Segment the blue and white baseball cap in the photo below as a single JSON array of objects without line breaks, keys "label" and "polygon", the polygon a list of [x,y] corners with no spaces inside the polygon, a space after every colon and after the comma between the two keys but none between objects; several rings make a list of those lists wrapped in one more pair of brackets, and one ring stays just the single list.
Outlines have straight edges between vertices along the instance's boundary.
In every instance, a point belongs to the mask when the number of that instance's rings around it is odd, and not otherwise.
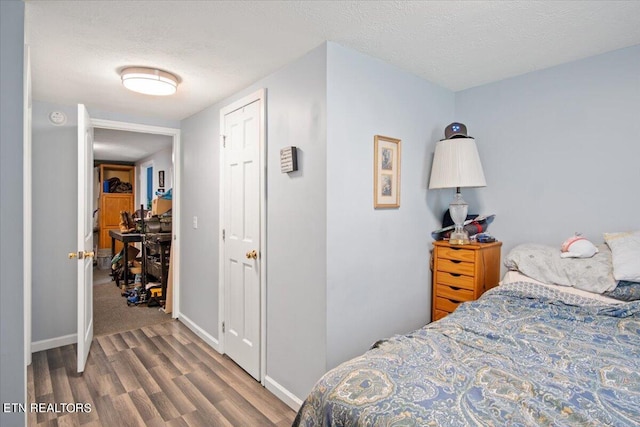
[{"label": "blue and white baseball cap", "polygon": [[467,128],[463,123],[453,122],[446,127],[444,133],[445,131],[445,139],[462,138],[462,137],[466,138],[468,137],[467,132]]}]

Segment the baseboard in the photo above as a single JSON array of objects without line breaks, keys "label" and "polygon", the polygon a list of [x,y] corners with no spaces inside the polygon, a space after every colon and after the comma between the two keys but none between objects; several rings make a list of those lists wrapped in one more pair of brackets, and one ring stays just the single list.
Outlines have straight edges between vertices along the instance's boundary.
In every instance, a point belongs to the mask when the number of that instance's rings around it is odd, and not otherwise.
[{"label": "baseboard", "polygon": [[186,326],[215,350],[220,353],[219,344],[218,340],[200,327],[194,322],[186,316],[179,312],[177,315],[178,320],[182,322]]},{"label": "baseboard", "polygon": [[72,334],[64,336],[33,342],[31,344],[31,349],[32,353],[38,352],[71,344],[77,343],[77,334]]},{"label": "baseboard", "polygon": [[292,393],[285,388],[270,377],[266,375],[265,380],[265,388],[275,395],[277,397],[291,408],[296,411],[298,411],[302,404],[302,400],[297,397]]}]

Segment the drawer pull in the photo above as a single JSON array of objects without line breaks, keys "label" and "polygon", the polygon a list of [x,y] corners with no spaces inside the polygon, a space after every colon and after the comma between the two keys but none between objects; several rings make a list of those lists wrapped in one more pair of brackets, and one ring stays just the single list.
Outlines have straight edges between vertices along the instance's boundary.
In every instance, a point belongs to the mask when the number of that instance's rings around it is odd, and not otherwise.
[{"label": "drawer pull", "polygon": [[450,285],[450,289],[455,290],[453,291],[458,291],[462,289],[462,288],[451,286]]},{"label": "drawer pull", "polygon": [[463,261],[457,260],[451,260],[452,263],[457,264],[461,263]]},{"label": "drawer pull", "polygon": [[459,277],[462,275],[458,273],[449,273],[451,276],[455,277]]},{"label": "drawer pull", "polygon": [[462,301],[459,301],[447,298],[451,303],[458,304],[462,303]]}]

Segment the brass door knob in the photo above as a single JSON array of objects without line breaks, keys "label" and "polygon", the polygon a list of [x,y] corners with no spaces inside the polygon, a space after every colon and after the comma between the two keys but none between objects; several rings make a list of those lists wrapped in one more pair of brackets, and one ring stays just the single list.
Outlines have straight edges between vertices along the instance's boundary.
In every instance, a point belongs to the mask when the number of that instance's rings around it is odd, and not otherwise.
[{"label": "brass door knob", "polygon": [[68,253],[68,258],[70,259],[74,259],[79,258],[77,259],[91,258],[95,257],[95,252],[93,251],[89,251],[85,252],[79,251],[81,252],[72,252]]},{"label": "brass door knob", "polygon": [[256,250],[252,250],[252,251],[246,253],[246,258],[249,259],[257,259],[257,254]]}]

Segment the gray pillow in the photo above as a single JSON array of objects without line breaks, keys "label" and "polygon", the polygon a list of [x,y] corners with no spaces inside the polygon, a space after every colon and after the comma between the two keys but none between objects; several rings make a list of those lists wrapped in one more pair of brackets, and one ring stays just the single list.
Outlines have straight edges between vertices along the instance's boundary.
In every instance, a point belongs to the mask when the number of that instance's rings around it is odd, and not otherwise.
[{"label": "gray pillow", "polygon": [[537,244],[522,244],[512,249],[505,259],[504,264],[508,269],[518,271],[531,278],[546,283],[571,287],[600,294],[615,289],[617,283],[613,276],[613,270],[610,251],[606,244],[598,245],[599,252],[591,258],[560,258],[560,249],[545,245]]}]

